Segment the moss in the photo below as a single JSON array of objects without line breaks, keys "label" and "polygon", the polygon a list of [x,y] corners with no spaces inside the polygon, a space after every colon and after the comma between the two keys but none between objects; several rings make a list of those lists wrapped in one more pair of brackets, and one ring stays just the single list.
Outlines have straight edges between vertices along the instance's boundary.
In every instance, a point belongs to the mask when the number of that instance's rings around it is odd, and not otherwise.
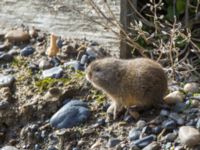
[{"label": "moss", "polygon": [[105,100],[106,96],[100,92],[96,90],[91,90],[91,98],[95,100],[100,104],[102,104]]},{"label": "moss", "polygon": [[25,59],[19,56],[17,57],[15,57],[12,62],[11,65],[13,67],[18,67],[16,68],[22,67],[26,67],[27,65],[27,63]]}]

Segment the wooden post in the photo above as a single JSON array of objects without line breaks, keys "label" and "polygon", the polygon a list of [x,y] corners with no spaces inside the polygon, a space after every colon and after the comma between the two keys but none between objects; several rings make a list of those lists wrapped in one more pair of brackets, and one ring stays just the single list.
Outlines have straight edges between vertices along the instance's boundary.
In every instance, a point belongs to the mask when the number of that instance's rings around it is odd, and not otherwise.
[{"label": "wooden post", "polygon": [[[128,29],[130,25],[131,17],[131,7],[128,1],[129,0],[120,0],[120,21],[123,27],[124,31],[126,31],[128,33],[129,30]],[[120,42],[120,58],[131,58],[131,49],[132,49],[127,43],[125,39],[121,39]],[[123,33],[121,32],[120,32],[122,37],[123,37]]]}]

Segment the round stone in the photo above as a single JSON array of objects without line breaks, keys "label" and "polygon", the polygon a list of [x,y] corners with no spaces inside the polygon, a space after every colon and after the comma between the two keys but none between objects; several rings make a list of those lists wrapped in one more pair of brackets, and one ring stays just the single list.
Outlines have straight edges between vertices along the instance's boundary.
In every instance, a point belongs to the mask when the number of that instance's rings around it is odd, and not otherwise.
[{"label": "round stone", "polygon": [[34,53],[35,51],[35,49],[33,47],[29,46],[28,46],[24,48],[20,51],[21,56],[25,56],[25,57],[30,55]]},{"label": "round stone", "polygon": [[199,90],[199,84],[194,82],[193,83],[189,83],[185,84],[184,89],[185,92],[188,93],[197,93]]},{"label": "round stone", "polygon": [[181,142],[181,143],[190,147],[197,145],[200,143],[200,132],[196,129],[192,127],[188,126],[184,126],[180,127],[178,134]]},{"label": "round stone", "polygon": [[185,95],[179,91],[175,91],[171,93],[170,93],[166,96],[164,97],[164,101],[168,104],[175,104],[180,102],[184,102],[183,101],[185,97]]}]

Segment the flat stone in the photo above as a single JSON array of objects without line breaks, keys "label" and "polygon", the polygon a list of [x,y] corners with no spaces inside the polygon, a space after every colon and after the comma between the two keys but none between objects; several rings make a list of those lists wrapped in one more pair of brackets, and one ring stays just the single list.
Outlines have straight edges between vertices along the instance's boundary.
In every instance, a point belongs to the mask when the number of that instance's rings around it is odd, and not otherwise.
[{"label": "flat stone", "polygon": [[174,129],[176,126],[176,122],[173,120],[166,120],[162,123],[162,127],[169,130]]},{"label": "flat stone", "polygon": [[27,32],[25,32],[21,30],[10,30],[12,31],[8,31],[5,36],[5,39],[7,39],[11,42],[24,42],[29,40],[30,38],[29,33]]},{"label": "flat stone", "polygon": [[0,87],[9,86],[11,86],[14,81],[15,80],[13,76],[9,75],[4,75],[0,74]]},{"label": "flat stone", "polygon": [[66,104],[53,115],[50,120],[50,123],[53,127],[58,128],[71,128],[80,124],[86,121],[90,115],[90,112],[88,108],[87,107],[87,103],[77,100],[72,100]]},{"label": "flat stone", "polygon": [[147,136],[141,139],[135,141],[132,143],[140,148],[143,148],[150,144],[152,141],[156,140],[156,136],[154,135],[150,135],[148,136]]},{"label": "flat stone", "polygon": [[189,83],[185,84],[184,88],[182,89],[187,93],[195,93],[199,92],[199,84],[194,82],[193,83]]},{"label": "flat stone", "polygon": [[4,147],[0,149],[2,150],[18,150],[18,149],[12,146],[4,146]]},{"label": "flat stone", "polygon": [[200,143],[200,132],[196,129],[192,127],[188,126],[184,126],[180,127],[179,131],[178,135],[179,133],[179,137],[182,144],[190,147],[197,145]]},{"label": "flat stone", "polygon": [[43,78],[52,77],[56,77],[61,76],[61,75],[63,71],[63,69],[62,68],[58,66],[59,67],[55,67],[48,69],[47,69],[42,72],[42,76]]}]

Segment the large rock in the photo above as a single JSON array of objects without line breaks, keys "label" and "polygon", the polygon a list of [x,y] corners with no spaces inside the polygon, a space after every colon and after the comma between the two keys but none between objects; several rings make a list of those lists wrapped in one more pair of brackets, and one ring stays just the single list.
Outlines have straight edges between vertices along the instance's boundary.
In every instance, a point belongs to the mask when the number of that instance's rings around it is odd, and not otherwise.
[{"label": "large rock", "polygon": [[13,42],[24,42],[29,40],[30,38],[29,34],[27,33],[29,32],[25,32],[21,30],[11,30],[10,32],[9,30],[5,36],[5,39],[8,39],[8,41]]},{"label": "large rock", "polygon": [[184,89],[185,92],[190,93],[195,93],[199,92],[200,88],[199,90],[199,84],[197,83],[192,82],[194,83],[189,83],[185,84]]},{"label": "large rock", "polygon": [[178,132],[180,140],[183,145],[186,145],[190,147],[200,144],[200,132],[196,129],[192,127],[188,126],[182,126],[181,128],[180,126],[179,133]]},{"label": "large rock", "polygon": [[0,74],[0,87],[7,86],[11,86],[14,81],[14,77],[10,75],[4,75]]},{"label": "large rock", "polygon": [[179,91],[175,91],[171,93],[170,93],[166,96],[164,97],[164,101],[168,104],[174,104],[178,103],[183,102],[183,101],[185,97],[185,95]]},{"label": "large rock", "polygon": [[90,112],[88,108],[86,103],[78,100],[72,100],[66,104],[51,117],[50,122],[51,125],[56,128],[71,128],[80,124],[86,121],[90,115]]}]

